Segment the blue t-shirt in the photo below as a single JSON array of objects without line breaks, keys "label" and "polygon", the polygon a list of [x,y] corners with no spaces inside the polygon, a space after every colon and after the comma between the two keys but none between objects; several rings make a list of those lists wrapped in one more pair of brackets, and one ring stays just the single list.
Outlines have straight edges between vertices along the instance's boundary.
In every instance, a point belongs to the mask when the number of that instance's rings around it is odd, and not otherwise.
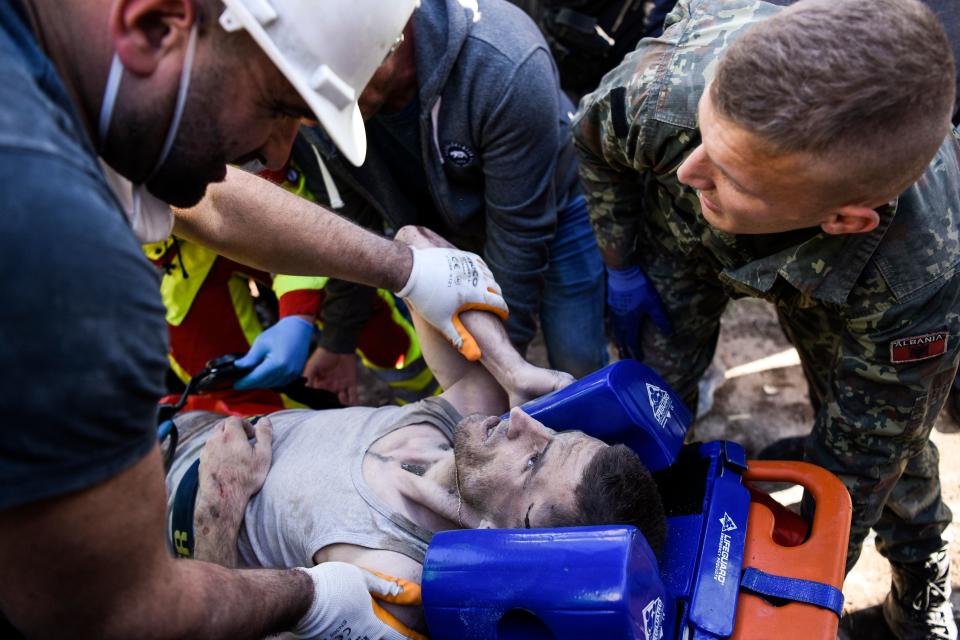
[{"label": "blue t-shirt", "polygon": [[141,253],[134,235],[100,171],[92,145],[53,65],[39,48],[18,2],[0,2],[0,373],[0,510],[80,490],[112,477],[144,457],[155,444],[157,399],[162,395],[166,358],[166,328],[156,272]]}]

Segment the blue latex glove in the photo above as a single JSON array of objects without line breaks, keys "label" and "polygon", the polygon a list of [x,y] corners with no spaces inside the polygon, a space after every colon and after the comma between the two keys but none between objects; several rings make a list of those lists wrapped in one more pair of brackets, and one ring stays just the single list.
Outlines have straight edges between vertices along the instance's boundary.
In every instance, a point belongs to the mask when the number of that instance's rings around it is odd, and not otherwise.
[{"label": "blue latex glove", "polygon": [[234,363],[237,368],[253,368],[253,370],[234,384],[234,389],[274,388],[283,386],[295,380],[302,373],[308,354],[313,327],[311,323],[299,317],[290,316],[282,319],[257,337],[248,353]]},{"label": "blue latex glove", "polygon": [[622,357],[641,359],[642,355],[640,347],[640,327],[645,316],[649,316],[664,335],[670,335],[672,328],[656,291],[638,266],[621,269],[607,268],[607,300],[613,337]]}]

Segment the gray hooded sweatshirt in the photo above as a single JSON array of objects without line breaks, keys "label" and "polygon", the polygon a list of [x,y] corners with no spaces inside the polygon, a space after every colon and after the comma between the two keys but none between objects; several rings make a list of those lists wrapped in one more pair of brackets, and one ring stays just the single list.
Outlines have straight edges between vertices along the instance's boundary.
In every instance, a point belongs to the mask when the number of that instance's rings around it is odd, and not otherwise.
[{"label": "gray hooded sweatshirt", "polygon": [[[507,328],[513,343],[523,350],[534,335],[548,257],[548,245],[556,229],[557,209],[577,190],[577,166],[568,126],[574,107],[560,90],[555,64],[536,25],[522,11],[502,0],[423,0],[413,19],[418,91],[411,109],[418,110],[419,140],[411,133],[405,147],[411,164],[418,152],[429,198],[413,201],[404,193],[408,177],[398,174],[397,146],[378,132],[380,114],[367,123],[369,145],[365,163],[357,169],[341,156],[321,129],[303,129],[296,142],[293,157],[317,198],[336,212],[378,232],[389,234],[409,223],[430,227],[458,246],[482,254],[502,288],[511,313]],[[355,349],[357,336],[372,312],[373,289],[332,280],[327,286],[323,312],[325,330],[320,344],[332,352],[347,353]]]}]

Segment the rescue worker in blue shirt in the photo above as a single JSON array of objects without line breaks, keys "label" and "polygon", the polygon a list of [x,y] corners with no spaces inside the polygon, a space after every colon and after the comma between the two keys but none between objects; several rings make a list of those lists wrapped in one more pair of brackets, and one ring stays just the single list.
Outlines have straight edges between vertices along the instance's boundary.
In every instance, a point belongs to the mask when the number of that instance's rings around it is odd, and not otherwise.
[{"label": "rescue worker in blue shirt", "polygon": [[[238,571],[170,557],[164,539],[165,488],[156,432],[157,405],[165,372],[166,332],[157,275],[140,250],[140,243],[161,240],[175,224],[170,204],[193,208],[178,212],[176,232],[272,272],[306,275],[324,272],[402,291],[455,345],[470,345],[455,323],[459,307],[480,304],[506,314],[495,283],[478,257],[446,249],[427,253],[381,239],[262,180],[227,170],[226,163],[261,155],[273,169],[283,165],[302,117],[319,118],[347,155],[360,163],[366,142],[354,97],[369,79],[414,9],[414,0],[333,0],[320,4],[272,0],[94,0],[65,3],[45,0],[4,0],[0,5],[0,276],[0,350],[2,435],[0,442],[0,634],[4,637],[260,637],[291,628],[298,637],[329,637],[348,628],[358,635],[395,640],[410,636],[377,614],[370,597],[415,599],[417,591],[341,562],[288,571]],[[240,493],[256,493],[270,464],[272,431],[267,421],[252,427],[232,419],[205,452],[206,470],[242,480]],[[263,209],[256,194],[274,191],[290,197],[281,210]],[[228,178],[225,190],[244,199],[223,208],[210,184]],[[215,486],[200,486],[197,501],[215,506],[222,497]],[[309,42],[290,26],[308,27]]]}]

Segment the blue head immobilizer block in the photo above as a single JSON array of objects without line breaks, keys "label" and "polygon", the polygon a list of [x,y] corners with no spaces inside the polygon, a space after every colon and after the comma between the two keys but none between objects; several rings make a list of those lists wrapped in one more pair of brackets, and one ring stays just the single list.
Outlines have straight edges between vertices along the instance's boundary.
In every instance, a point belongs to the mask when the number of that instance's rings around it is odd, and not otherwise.
[{"label": "blue head immobilizer block", "polygon": [[632,527],[616,526],[526,530],[468,530],[437,533],[429,547],[423,570],[423,603],[428,626],[434,639],[559,640],[593,638],[666,640],[680,635],[691,640],[717,640],[733,633],[750,497],[740,478],[746,464],[743,449],[734,443],[718,442],[682,447],[692,417],[679,398],[653,371],[638,362],[627,360],[612,364],[560,390],[523,405],[526,412],[555,430],[578,429],[607,442],[630,445],[649,469],[656,471],[668,514],[668,534],[660,567],[639,531]]},{"label": "blue head immobilizer block", "polygon": [[674,613],[672,601],[659,577],[655,557],[639,530],[630,526],[609,526],[527,530],[463,530],[437,533],[429,546],[423,568],[423,597],[425,617],[433,640],[582,640],[586,638],[673,638]]},{"label": "blue head immobilizer block", "polygon": [[550,428],[556,430],[579,430],[611,444],[623,443],[635,451],[649,470],[658,471],[673,463],[683,443],[686,432],[692,420],[692,416],[675,392],[650,368],[634,360],[621,360],[591,374],[560,390],[528,402],[522,406],[524,411]]}]

